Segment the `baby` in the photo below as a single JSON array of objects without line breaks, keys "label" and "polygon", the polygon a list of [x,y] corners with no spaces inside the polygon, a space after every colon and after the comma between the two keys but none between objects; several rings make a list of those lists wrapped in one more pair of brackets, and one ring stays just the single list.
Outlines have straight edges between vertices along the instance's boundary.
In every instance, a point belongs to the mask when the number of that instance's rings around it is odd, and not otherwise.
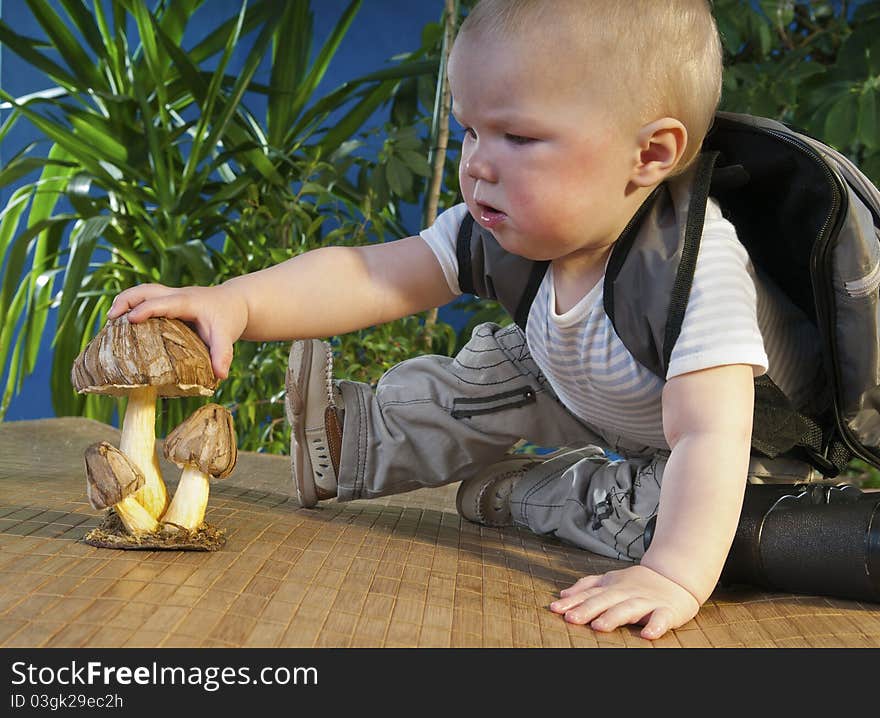
[{"label": "baby", "polygon": [[[189,320],[209,346],[216,375],[226,377],[236,340],[293,340],[286,387],[295,485],[301,504],[372,497],[460,481],[457,504],[464,518],[494,526],[513,524],[634,564],[620,570],[582,577],[549,606],[567,620],[606,632],[626,624],[642,624],[641,636],[652,640],[692,619],[715,588],[735,532],[749,470],[754,377],[772,368],[794,366],[791,343],[766,331],[781,314],[775,297],[757,277],[733,229],[710,198],[689,305],[665,378],[657,377],[634,360],[615,333],[602,304],[602,282],[611,248],[655,188],[683,173],[697,156],[720,97],[722,51],[708,1],[700,0],[481,0],[460,28],[448,65],[454,115],[465,131],[459,173],[463,203],[449,209],[419,235],[369,247],[324,247],[215,287],[138,286],[120,293],[108,314],[138,322],[155,315]],[[481,324],[457,358],[426,356],[405,361],[388,371],[375,387],[332,380],[329,347],[317,338],[341,334],[444,305],[461,293],[456,237],[467,213],[511,255],[550,263],[528,312],[526,326]],[[543,461],[509,452],[520,438],[563,449]],[[648,520],[657,515],[648,550],[643,537]],[[797,388],[797,370],[779,380]],[[613,460],[597,446],[613,449]]]}]

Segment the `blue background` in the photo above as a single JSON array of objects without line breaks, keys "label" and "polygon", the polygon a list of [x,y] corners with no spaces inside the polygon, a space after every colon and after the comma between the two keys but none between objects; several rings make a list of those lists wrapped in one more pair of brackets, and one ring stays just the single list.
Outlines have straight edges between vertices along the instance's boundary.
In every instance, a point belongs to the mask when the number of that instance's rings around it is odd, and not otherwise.
[{"label": "blue background", "polygon": [[[392,56],[421,47],[421,32],[426,23],[440,21],[444,0],[365,0],[318,90],[317,97],[322,96],[345,81],[387,66]],[[25,380],[23,391],[12,400],[6,419],[14,420],[54,417],[48,383],[51,363],[51,338],[54,333],[54,315],[47,326],[46,337],[35,372]],[[34,70],[12,53],[0,47],[0,86],[15,97],[51,87],[50,81],[39,72]],[[350,0],[312,0],[315,25],[314,50],[318,49],[337,23]],[[25,0],[0,0],[0,17],[18,32],[33,37],[45,37],[42,29],[33,18]],[[211,13],[205,28],[215,28],[218,17],[227,18],[238,12],[241,0],[207,0],[190,25],[197,29],[199,14]],[[25,122],[20,122],[0,145],[0,165],[27,143],[39,137]],[[404,216],[408,229],[417,231],[418,209],[413,207],[413,212]],[[232,75],[245,59],[247,48],[243,48],[232,61],[229,71]],[[0,207],[5,206],[12,190],[0,190]],[[199,39],[188,35],[184,40],[184,48]],[[269,79],[266,72],[255,80],[264,82]],[[59,7],[59,2],[52,0],[53,5]]]}]

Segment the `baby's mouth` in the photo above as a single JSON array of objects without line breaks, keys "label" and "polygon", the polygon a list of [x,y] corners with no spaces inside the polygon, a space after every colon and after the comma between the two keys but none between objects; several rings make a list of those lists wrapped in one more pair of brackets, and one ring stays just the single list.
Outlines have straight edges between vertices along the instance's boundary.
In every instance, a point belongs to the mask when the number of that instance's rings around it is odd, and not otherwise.
[{"label": "baby's mouth", "polygon": [[478,202],[479,215],[478,219],[481,225],[489,229],[491,229],[499,224],[506,219],[506,214],[493,206],[483,203]]}]

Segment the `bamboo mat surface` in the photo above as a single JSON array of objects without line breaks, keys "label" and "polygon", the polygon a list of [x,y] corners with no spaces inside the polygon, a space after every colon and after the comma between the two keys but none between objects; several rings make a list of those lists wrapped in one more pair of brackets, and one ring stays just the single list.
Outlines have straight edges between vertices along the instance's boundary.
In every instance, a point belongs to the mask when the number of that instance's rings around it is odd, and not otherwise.
[{"label": "bamboo mat surface", "polygon": [[[693,621],[652,643],[641,638],[634,626],[603,634],[566,623],[546,607],[559,591],[582,575],[624,565],[518,529],[489,529],[461,520],[454,509],[455,485],[366,501],[324,502],[314,509],[300,509],[293,495],[287,457],[242,452],[233,475],[213,485],[206,520],[227,532],[227,543],[219,552],[127,551],[91,547],[80,540],[103,516],[87,504],[82,453],[89,444],[103,439],[118,445],[118,430],[87,419],[63,418],[0,423],[0,647],[784,647],[880,647],[880,606],[827,598],[770,593],[744,588],[718,589]],[[179,470],[163,460],[162,469],[172,492]]]}]

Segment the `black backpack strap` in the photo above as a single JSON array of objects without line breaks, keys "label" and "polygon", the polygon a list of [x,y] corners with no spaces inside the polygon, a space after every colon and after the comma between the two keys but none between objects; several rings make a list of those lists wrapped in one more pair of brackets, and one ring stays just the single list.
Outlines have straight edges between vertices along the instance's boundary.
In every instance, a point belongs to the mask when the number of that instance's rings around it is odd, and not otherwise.
[{"label": "black backpack strap", "polygon": [[715,151],[702,153],[699,158],[692,186],[692,193],[688,211],[680,262],[672,292],[663,344],[663,364],[664,372],[668,367],[674,346],[680,334],[689,299],[704,226],[705,215],[714,165],[720,153]]},{"label": "black backpack strap", "polygon": [[513,315],[514,322],[525,332],[528,317],[531,306],[535,298],[549,266],[549,261],[535,261],[530,272],[528,280],[522,296]]},{"label": "black backpack strap", "polygon": [[754,379],[755,394],[752,447],[770,458],[785,454],[803,459],[828,478],[836,477],[847,465],[854,455],[835,434],[830,435],[821,427],[829,425],[829,421],[819,421],[798,411],[780,388],[765,374]]},{"label": "black backpack strap", "polygon": [[718,152],[703,152],[694,164],[683,173],[658,185],[644,201],[612,247],[605,274],[603,296],[604,309],[621,341],[636,361],[659,377],[665,379],[671,354],[680,334],[691,290],[701,240],[712,176]]},{"label": "black backpack strap", "polygon": [[462,293],[472,294],[476,294],[473,278],[473,274],[471,262],[471,237],[475,222],[470,212],[466,212],[459,229],[456,242],[456,253],[458,265],[458,282]]}]

